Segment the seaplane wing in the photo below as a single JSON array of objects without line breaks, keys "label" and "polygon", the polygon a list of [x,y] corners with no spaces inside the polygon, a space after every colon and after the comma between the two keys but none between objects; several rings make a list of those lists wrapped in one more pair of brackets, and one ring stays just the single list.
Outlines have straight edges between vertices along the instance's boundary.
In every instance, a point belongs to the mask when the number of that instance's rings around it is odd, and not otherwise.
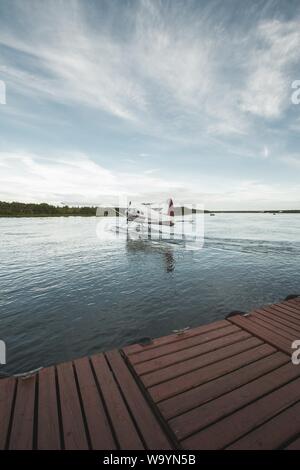
[{"label": "seaplane wing", "polygon": [[130,201],[128,208],[126,212],[127,220],[129,222],[143,223],[159,225],[163,225],[174,226],[174,209],[173,200],[169,198],[167,205],[166,210],[162,210],[158,211],[151,208],[150,205],[144,204],[137,205],[137,203],[133,207]]}]

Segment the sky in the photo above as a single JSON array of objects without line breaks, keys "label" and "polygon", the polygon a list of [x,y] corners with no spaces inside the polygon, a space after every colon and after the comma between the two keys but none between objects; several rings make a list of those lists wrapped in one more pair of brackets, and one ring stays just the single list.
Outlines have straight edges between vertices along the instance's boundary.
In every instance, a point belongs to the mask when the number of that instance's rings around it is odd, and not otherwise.
[{"label": "sky", "polygon": [[205,209],[226,210],[300,209],[300,156],[299,145],[300,123],[300,106],[292,102],[293,82],[300,79],[300,2],[296,0],[254,0],[247,2],[237,0],[152,0],[0,0],[0,95],[0,195],[0,200],[11,201],[81,204],[115,204],[117,199],[126,197],[141,202],[161,202],[171,195],[176,203],[204,204]]}]

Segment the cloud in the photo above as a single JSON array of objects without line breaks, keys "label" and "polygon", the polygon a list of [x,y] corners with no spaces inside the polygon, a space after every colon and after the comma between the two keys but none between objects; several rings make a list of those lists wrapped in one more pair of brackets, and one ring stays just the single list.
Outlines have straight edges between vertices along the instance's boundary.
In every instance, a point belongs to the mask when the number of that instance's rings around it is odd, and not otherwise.
[{"label": "cloud", "polygon": [[248,69],[248,76],[245,89],[241,94],[241,109],[261,117],[269,119],[279,118],[283,112],[289,105],[290,87],[293,80],[293,67],[299,62],[300,56],[300,21],[282,22],[278,20],[264,21],[259,24],[255,32],[255,36],[252,40],[254,45],[252,49],[247,67]]},{"label": "cloud", "polygon": [[[279,203],[278,194],[285,205],[299,199],[292,185],[271,183],[279,180],[270,163],[276,159],[278,166],[297,166],[297,158],[293,155],[282,159],[289,142],[289,132],[298,132],[298,121],[287,116],[290,105],[292,113],[297,111],[290,101],[291,82],[297,78],[297,66],[300,56],[300,21],[296,11],[292,21],[277,6],[273,8],[244,7],[233,13],[234,1],[224,7],[224,2],[183,2],[142,0],[138,2],[86,2],[77,0],[50,2],[12,0],[0,8],[0,73],[8,88],[7,105],[1,108],[4,132],[0,142],[2,148],[19,150],[1,154],[1,198],[10,199],[62,201],[80,200],[93,203],[116,194],[130,194],[144,199],[168,197],[172,192],[177,198],[230,208],[255,205],[263,208],[273,201]],[[240,168],[242,160],[255,180],[250,183],[244,181],[246,172]],[[102,152],[100,166],[88,154],[96,155],[100,147]],[[113,171],[109,169],[121,167],[126,160],[128,164],[127,172]],[[178,182],[175,175],[179,167],[183,169]],[[62,153],[54,147],[54,143],[66,149]],[[262,173],[270,184],[260,181]],[[75,153],[71,148],[81,148],[81,152]],[[191,183],[197,174],[197,184]]]},{"label": "cloud", "polygon": [[[196,186],[182,180],[155,175],[156,169],[143,172],[139,172],[137,167],[134,173],[112,171],[92,161],[87,155],[79,153],[44,156],[20,151],[15,152],[0,152],[0,177],[1,199],[11,201],[62,203],[73,205],[82,204],[94,205],[101,204],[111,204],[116,205],[123,198],[129,198],[139,202],[161,202],[172,196],[177,204],[192,203],[204,204],[205,208],[216,209],[255,209],[282,208],[296,208],[300,203],[300,186],[269,185],[261,181],[251,180],[236,182],[229,180],[219,187],[219,191],[213,191],[209,182],[203,177]],[[230,191],[225,187],[231,187]]]},{"label": "cloud", "polygon": [[152,168],[154,169],[149,169],[144,171],[144,174],[148,175],[153,174],[159,172],[159,168]]},{"label": "cloud", "polygon": [[262,154],[263,158],[268,158],[270,153],[269,149],[265,144],[262,151]]},{"label": "cloud", "polygon": [[[279,118],[289,103],[286,95],[289,91],[289,69],[299,61],[300,30],[298,21],[284,22],[280,20],[253,22],[247,33],[235,25],[235,35],[231,30],[233,26],[223,24],[212,17],[209,9],[204,7],[202,15],[183,14],[179,4],[144,1],[139,2],[135,10],[124,11],[123,31],[118,33],[114,28],[112,18],[115,12],[113,5],[106,11],[107,21],[92,21],[93,11],[84,1],[45,3],[42,8],[34,2],[34,10],[20,2],[14,3],[18,15],[24,18],[22,24],[12,32],[8,25],[3,24],[0,33],[0,43],[15,53],[12,60],[6,55],[0,71],[13,89],[33,100],[45,99],[65,104],[75,103],[106,113],[133,126],[138,130],[154,135],[170,136],[175,139],[185,132],[187,139],[205,134],[228,135],[244,135],[249,133],[253,123],[250,116],[258,116],[268,119]],[[40,35],[42,26],[45,22],[49,25],[44,34]]]},{"label": "cloud", "polygon": [[113,172],[96,163],[83,154],[78,153],[44,156],[19,151],[17,152],[0,152],[0,176],[1,198],[28,202],[46,202],[59,203],[63,201],[71,203],[76,202],[93,204],[116,201],[119,197],[126,196],[141,198],[145,195],[158,198],[178,188],[180,184],[153,176],[156,170],[141,172],[136,168],[135,173]]},{"label": "cloud", "polygon": [[300,154],[288,154],[281,157],[281,161],[294,168],[299,169],[300,169]]},{"label": "cloud", "polygon": [[289,130],[293,132],[298,133],[300,132],[300,117],[296,118],[289,126]]}]

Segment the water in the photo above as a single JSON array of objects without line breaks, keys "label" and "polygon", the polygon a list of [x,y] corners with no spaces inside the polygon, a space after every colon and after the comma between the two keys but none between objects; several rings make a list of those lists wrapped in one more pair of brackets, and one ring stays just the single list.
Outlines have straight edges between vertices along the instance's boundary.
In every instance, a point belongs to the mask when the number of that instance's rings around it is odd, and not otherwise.
[{"label": "water", "polygon": [[0,366],[0,372],[13,373],[64,361],[127,344],[148,336],[157,337],[186,326],[192,327],[224,318],[231,310],[247,311],[258,306],[280,300],[292,293],[300,293],[299,276],[300,244],[300,215],[294,214],[218,214],[214,217],[205,216],[205,245],[201,251],[186,251],[180,246],[126,240],[119,238],[98,239],[96,233],[99,218],[0,218],[0,338],[7,344],[7,364]]}]

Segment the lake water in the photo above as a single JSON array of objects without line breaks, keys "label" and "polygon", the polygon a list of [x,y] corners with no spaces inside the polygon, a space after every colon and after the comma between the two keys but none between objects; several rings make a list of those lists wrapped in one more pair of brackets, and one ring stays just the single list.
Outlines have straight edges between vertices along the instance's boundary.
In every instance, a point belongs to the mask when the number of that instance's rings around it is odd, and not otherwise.
[{"label": "lake water", "polygon": [[205,215],[205,241],[203,249],[196,251],[185,250],[182,246],[127,240],[120,238],[99,239],[95,233],[100,218],[0,218],[0,338],[7,343],[7,364],[0,366],[0,372],[14,373],[67,360],[135,342],[144,337],[155,337],[168,334],[173,330],[188,326],[192,327],[224,318],[231,310],[247,311],[258,306],[280,300],[292,293],[300,293],[299,265],[300,257],[300,214],[218,214],[214,217]]}]

